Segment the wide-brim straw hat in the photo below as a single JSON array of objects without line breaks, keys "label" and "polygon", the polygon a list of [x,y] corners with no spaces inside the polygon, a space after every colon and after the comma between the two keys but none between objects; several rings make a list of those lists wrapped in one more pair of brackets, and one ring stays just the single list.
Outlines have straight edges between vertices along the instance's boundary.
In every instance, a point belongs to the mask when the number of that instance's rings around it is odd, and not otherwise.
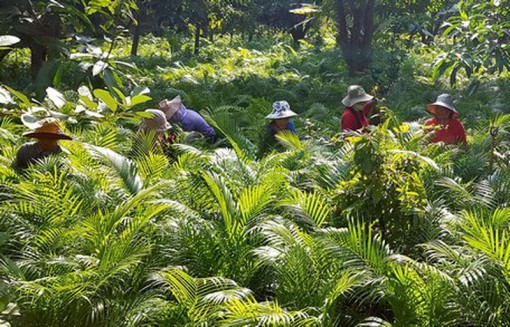
[{"label": "wide-brim straw hat", "polygon": [[48,118],[40,121],[39,124],[40,126],[36,128],[32,131],[21,134],[26,137],[37,138],[51,139],[64,140],[72,140],[72,137],[64,133],[59,124],[57,120],[53,118]]},{"label": "wide-brim straw hat", "polygon": [[179,109],[182,103],[181,96],[177,96],[171,100],[164,99],[159,103],[160,107],[160,108],[165,114],[168,119],[172,118],[172,117]]},{"label": "wide-brim straw hat", "polygon": [[439,106],[443,107],[452,111],[455,116],[459,115],[453,104],[453,99],[451,95],[449,94],[442,94],[437,97],[437,98],[435,102],[430,104],[427,104],[427,110],[434,115],[436,114],[436,107]]},{"label": "wide-brim straw hat", "polygon": [[168,122],[165,115],[163,111],[156,109],[148,109],[144,111],[152,116],[149,118],[144,118],[141,125],[142,129],[147,131],[150,130],[154,130],[158,132],[164,132],[168,130],[172,127]]},{"label": "wide-brim straw hat", "polygon": [[290,104],[286,101],[278,101],[273,103],[272,110],[270,114],[265,117],[268,119],[282,119],[297,116],[297,114],[290,109]]},{"label": "wide-brim straw hat", "polygon": [[347,107],[351,107],[357,103],[369,101],[373,99],[373,96],[366,93],[362,86],[356,85],[352,85],[348,87],[348,89],[347,96],[342,100],[342,104],[346,106]]}]

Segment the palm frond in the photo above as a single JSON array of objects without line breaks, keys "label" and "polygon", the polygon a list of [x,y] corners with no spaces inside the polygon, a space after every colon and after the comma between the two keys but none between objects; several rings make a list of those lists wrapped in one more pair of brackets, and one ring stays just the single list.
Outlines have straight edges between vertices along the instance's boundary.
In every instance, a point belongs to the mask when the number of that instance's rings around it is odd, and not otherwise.
[{"label": "palm frond", "polygon": [[143,188],[143,182],[139,175],[137,171],[138,169],[134,162],[113,151],[109,149],[95,146],[91,145],[88,145],[89,150],[95,155],[109,165],[118,175],[122,183],[122,184],[131,195],[135,195],[140,192]]}]

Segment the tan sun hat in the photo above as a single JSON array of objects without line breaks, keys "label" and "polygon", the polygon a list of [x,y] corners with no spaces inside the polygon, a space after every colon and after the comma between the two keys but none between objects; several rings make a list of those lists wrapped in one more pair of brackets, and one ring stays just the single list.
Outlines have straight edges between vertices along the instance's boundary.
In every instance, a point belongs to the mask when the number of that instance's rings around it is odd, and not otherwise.
[{"label": "tan sun hat", "polygon": [[175,98],[169,101],[170,100],[165,99],[163,100],[159,103],[161,111],[163,111],[168,119],[172,118],[172,117],[179,109],[182,103],[181,97],[180,96],[176,96]]},{"label": "tan sun hat", "polygon": [[46,118],[37,123],[39,126],[32,131],[21,134],[26,137],[38,138],[55,139],[72,140],[71,136],[65,134],[62,130],[58,122],[55,118]]},{"label": "tan sun hat", "polygon": [[144,118],[142,122],[141,127],[144,131],[154,130],[158,132],[163,132],[168,130],[171,128],[171,124],[167,120],[165,115],[163,111],[156,109],[148,109],[144,111],[152,115],[150,118]]},{"label": "tan sun hat", "polygon": [[373,96],[370,95],[366,93],[362,86],[356,85],[352,85],[348,87],[348,89],[347,96],[342,100],[342,104],[346,106],[347,107],[351,107],[355,104],[357,103],[369,101],[373,99]]},{"label": "tan sun hat", "polygon": [[440,94],[437,98],[435,102],[426,106],[428,111],[434,115],[435,115],[436,107],[439,106],[443,107],[448,109],[454,113],[454,115],[458,115],[457,111],[453,105],[453,99],[451,95],[446,93],[444,94]]}]

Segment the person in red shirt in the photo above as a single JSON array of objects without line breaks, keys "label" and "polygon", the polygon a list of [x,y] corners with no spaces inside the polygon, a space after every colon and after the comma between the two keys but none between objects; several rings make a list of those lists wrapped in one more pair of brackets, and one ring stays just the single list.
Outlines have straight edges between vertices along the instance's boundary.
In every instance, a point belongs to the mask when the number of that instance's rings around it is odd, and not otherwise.
[{"label": "person in red shirt", "polygon": [[373,96],[366,93],[362,86],[356,85],[352,85],[348,87],[348,95],[342,100],[342,104],[345,105],[345,110],[342,116],[341,129],[343,132],[350,131],[355,131],[363,128],[369,125],[369,115],[373,102]]},{"label": "person in red shirt", "polygon": [[427,110],[435,116],[425,122],[426,130],[433,130],[434,135],[431,140],[433,142],[443,142],[447,144],[466,144],[466,134],[462,123],[458,118],[458,113],[453,104],[452,96],[448,94],[442,94],[437,97],[436,102],[427,105]]}]

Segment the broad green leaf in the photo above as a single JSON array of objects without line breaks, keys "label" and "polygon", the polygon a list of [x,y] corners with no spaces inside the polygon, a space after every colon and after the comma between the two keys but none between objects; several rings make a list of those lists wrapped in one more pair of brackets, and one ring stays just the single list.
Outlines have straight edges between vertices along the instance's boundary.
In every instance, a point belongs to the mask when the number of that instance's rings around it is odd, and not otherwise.
[{"label": "broad green leaf", "polygon": [[123,94],[121,90],[115,87],[114,86],[113,90],[122,104],[126,105],[127,103],[125,95]]},{"label": "broad green leaf", "polygon": [[92,93],[91,93],[89,88],[86,86],[81,86],[78,90],[79,95],[80,99],[81,102],[90,109],[97,110],[97,104],[93,99]]},{"label": "broad green leaf", "polygon": [[64,67],[64,65],[60,64],[59,66],[58,64],[57,70],[54,77],[53,78],[53,86],[55,86],[56,87],[60,85],[62,78]]},{"label": "broad green leaf", "polygon": [[25,126],[31,129],[34,129],[40,126],[38,122],[42,119],[39,117],[35,116],[31,114],[23,114],[20,119]]},{"label": "broad green leaf", "polygon": [[151,100],[152,99],[150,96],[144,95],[136,95],[131,98],[131,107],[133,107],[139,104],[141,104]]},{"label": "broad green leaf", "polygon": [[122,88],[122,82],[118,75],[110,69],[105,69],[103,72],[102,76],[105,83],[110,91],[114,91],[114,88]]},{"label": "broad green leaf", "polygon": [[116,101],[111,95],[108,91],[101,89],[96,89],[92,92],[96,97],[102,101],[114,112],[118,109],[118,105]]},{"label": "broad green leaf", "polygon": [[58,108],[60,109],[64,106],[66,102],[62,93],[61,93],[55,89],[50,87],[49,86],[46,90],[47,96],[50,101]]},{"label": "broad green leaf", "polygon": [[25,96],[22,92],[17,91],[14,89],[8,86],[5,86],[5,87],[11,94],[15,96],[23,102],[24,104],[29,106],[33,104],[32,103],[28,98],[29,97]]}]

